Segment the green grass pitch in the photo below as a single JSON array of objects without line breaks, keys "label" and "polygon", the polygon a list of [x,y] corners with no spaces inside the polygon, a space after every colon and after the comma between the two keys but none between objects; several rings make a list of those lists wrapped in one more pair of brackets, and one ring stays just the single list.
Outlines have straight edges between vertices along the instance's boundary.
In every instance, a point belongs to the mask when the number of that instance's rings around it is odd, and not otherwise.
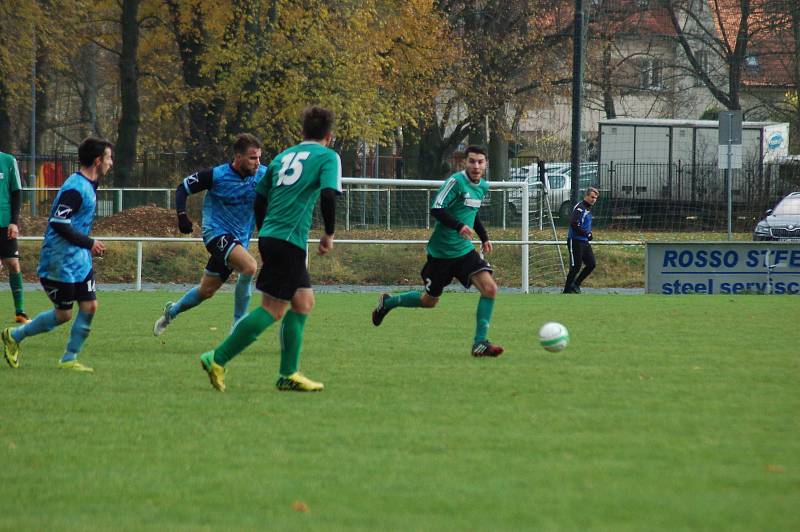
[{"label": "green grass pitch", "polygon": [[[0,529],[307,530],[799,530],[800,522],[800,308],[796,297],[743,296],[498,295],[490,337],[508,350],[499,360],[474,359],[469,355],[477,294],[447,293],[436,310],[395,309],[377,329],[368,318],[378,294],[321,294],[308,322],[301,365],[305,373],[327,385],[320,394],[279,393],[274,386],[278,365],[278,328],[274,326],[228,366],[227,393],[214,392],[200,368],[197,355],[217,344],[229,329],[233,296],[224,293],[182,316],[157,340],[150,330],[165,301],[178,293],[99,293],[100,309],[80,360],[96,368],[91,376],[55,369],[68,334],[68,326],[24,341],[21,369],[0,368]],[[551,319],[568,325],[572,340],[565,352],[552,354],[537,347],[537,327]],[[43,293],[27,294],[30,314],[48,308]],[[8,291],[1,295],[11,311]]]}]

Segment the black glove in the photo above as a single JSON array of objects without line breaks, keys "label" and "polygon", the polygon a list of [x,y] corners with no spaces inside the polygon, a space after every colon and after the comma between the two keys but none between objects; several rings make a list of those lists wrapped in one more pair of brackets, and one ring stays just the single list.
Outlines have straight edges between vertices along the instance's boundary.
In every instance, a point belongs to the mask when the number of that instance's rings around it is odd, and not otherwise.
[{"label": "black glove", "polygon": [[588,241],[592,241],[593,237],[593,236],[591,232],[587,234]]},{"label": "black glove", "polygon": [[186,234],[191,234],[193,230],[193,226],[192,222],[186,213],[182,212],[183,213],[178,213],[178,227],[181,233]]}]

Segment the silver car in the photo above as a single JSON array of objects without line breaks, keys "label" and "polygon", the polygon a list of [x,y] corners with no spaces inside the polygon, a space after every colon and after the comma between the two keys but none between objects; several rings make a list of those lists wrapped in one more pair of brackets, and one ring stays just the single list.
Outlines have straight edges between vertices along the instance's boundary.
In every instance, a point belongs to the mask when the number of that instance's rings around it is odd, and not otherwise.
[{"label": "silver car", "polygon": [[800,242],[800,192],[792,192],[786,196],[772,209],[767,210],[765,218],[758,222],[753,233],[753,240],[758,241],[779,241]]}]

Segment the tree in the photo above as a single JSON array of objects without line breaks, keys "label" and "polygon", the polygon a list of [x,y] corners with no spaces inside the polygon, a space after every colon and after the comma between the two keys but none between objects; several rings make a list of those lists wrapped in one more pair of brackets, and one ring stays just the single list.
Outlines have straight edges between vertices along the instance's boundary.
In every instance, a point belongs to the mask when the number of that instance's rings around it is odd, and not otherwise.
[{"label": "tree", "polygon": [[565,36],[559,31],[547,37],[548,24],[543,24],[549,6],[544,2],[517,0],[512,1],[442,0],[437,3],[450,22],[452,36],[460,52],[458,59],[442,79],[437,99],[420,122],[421,128],[415,133],[419,143],[418,172],[421,177],[438,178],[450,170],[444,163],[463,140],[489,125],[489,132],[484,132],[483,141],[489,135],[492,175],[502,179],[507,173],[508,139],[515,112],[534,93],[550,86],[557,71],[549,68],[555,45],[564,42]]},{"label": "tree", "polygon": [[139,80],[138,57],[140,22],[138,17],[140,4],[140,0],[122,0],[120,21],[121,45],[119,56],[120,95],[121,113],[117,130],[117,139],[115,147],[115,165],[114,176],[115,186],[122,187],[130,186],[132,177],[131,173],[136,160],[138,131],[140,123]]},{"label": "tree", "polygon": [[[728,109],[735,110],[741,109],[742,72],[749,41],[753,35],[753,29],[750,25],[753,7],[769,0],[710,0],[711,12],[701,11],[694,8],[695,2],[691,0],[661,0],[669,15],[675,34],[675,38],[680,46],[689,65],[688,70],[707,87],[716,100]],[[716,57],[717,61],[704,61],[699,52],[709,50]],[[723,65],[720,70],[716,65]]]}]

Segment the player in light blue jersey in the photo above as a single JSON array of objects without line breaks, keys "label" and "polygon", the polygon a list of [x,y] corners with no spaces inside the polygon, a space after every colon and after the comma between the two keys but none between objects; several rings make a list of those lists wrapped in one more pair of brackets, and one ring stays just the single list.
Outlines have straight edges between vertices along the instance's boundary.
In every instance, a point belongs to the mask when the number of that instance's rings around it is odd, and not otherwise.
[{"label": "player in light blue jersey", "polygon": [[1,334],[5,359],[11,367],[18,368],[20,361],[20,344],[25,338],[49,331],[55,327],[71,320],[73,304],[77,300],[79,310],[70,332],[70,337],[64,354],[59,361],[60,368],[90,373],[93,369],[80,363],[77,357],[90,331],[92,321],[97,309],[95,277],[91,255],[101,256],[106,249],[103,243],[88,236],[91,231],[96,211],[96,190],[99,180],[109,172],[113,165],[111,142],[91,137],[84,140],[78,148],[80,171],[70,176],[63,184],[54,201],[41,250],[38,273],[42,285],[56,309],[41,313],[28,323],[18,328],[6,328]]},{"label": "player in light blue jersey", "polygon": [[205,246],[211,255],[209,259],[199,285],[193,288],[175,303],[167,302],[163,313],[156,321],[153,327],[153,334],[158,337],[178,315],[198,305],[213,296],[227,280],[234,270],[239,274],[234,293],[234,305],[233,320],[234,324],[247,313],[252,291],[252,279],[257,269],[256,259],[246,250],[256,224],[252,207],[256,193],[256,186],[266,173],[266,167],[260,164],[261,142],[252,135],[244,133],[238,136],[233,146],[234,152],[234,161],[187,176],[176,189],[176,208],[179,230],[186,235],[192,232],[192,223],[186,212],[186,200],[189,195],[205,190],[202,227]]}]

